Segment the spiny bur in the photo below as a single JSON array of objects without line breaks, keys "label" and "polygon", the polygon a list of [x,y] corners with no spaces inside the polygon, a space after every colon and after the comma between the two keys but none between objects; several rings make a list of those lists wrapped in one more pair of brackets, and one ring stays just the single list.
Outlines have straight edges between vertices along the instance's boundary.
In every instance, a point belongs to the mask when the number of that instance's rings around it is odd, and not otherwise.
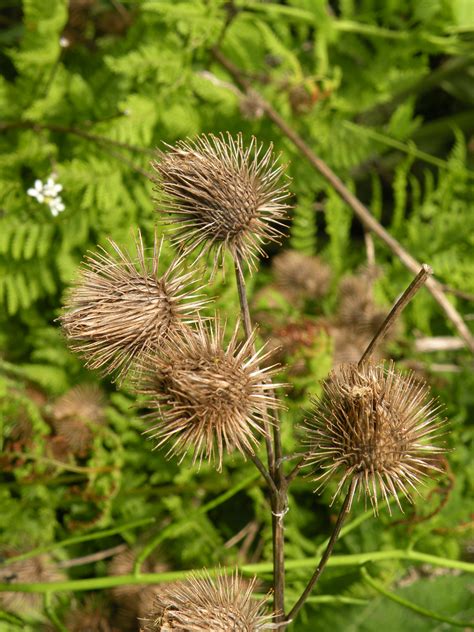
[{"label": "spiny bur", "polygon": [[231,576],[219,574],[213,579],[206,571],[199,575],[195,574],[187,580],[168,586],[156,597],[154,607],[144,622],[143,632],[167,632],[172,630],[202,632],[256,632],[273,627],[271,623],[272,616],[266,613],[266,600],[251,598],[256,584],[256,578],[245,580],[235,571]]},{"label": "spiny bur", "polygon": [[180,260],[176,260],[166,271],[159,273],[160,248],[156,237],[152,257],[147,257],[140,232],[138,233],[135,257],[121,250],[117,244],[110,240],[115,257],[104,250],[89,255],[82,269],[78,280],[70,292],[65,312],[60,318],[64,330],[73,350],[78,352],[86,361],[86,366],[92,369],[99,369],[105,374],[116,373],[121,381],[144,352],[157,345],[172,331],[182,326],[183,322],[192,322],[204,303],[192,290],[193,272],[182,273]]},{"label": "spiny bur", "polygon": [[173,239],[186,253],[198,249],[201,255],[214,250],[216,264],[222,261],[225,250],[229,250],[234,256],[240,255],[252,269],[259,254],[265,256],[262,245],[269,241],[279,241],[287,207],[284,201],[288,196],[288,190],[281,180],[284,169],[273,155],[272,145],[265,151],[253,136],[250,143],[246,148],[240,133],[234,138],[229,133],[225,136],[204,135],[194,140],[180,141],[166,152],[161,152],[151,166],[155,169],[160,213],[165,213],[166,221],[173,229]]},{"label": "spiny bur", "polygon": [[438,418],[439,407],[429,395],[429,388],[411,373],[406,375],[399,373],[391,361],[388,365],[366,362],[359,367],[355,364],[343,365],[334,370],[323,383],[323,395],[314,401],[312,414],[305,424],[307,452],[305,459],[307,465],[313,468],[314,479],[322,488],[331,478],[338,478],[338,483],[333,502],[348,481],[356,480],[355,489],[366,496],[377,514],[379,497],[385,500],[390,511],[389,497],[392,496],[400,508],[399,493],[411,500],[410,490],[416,490],[423,478],[440,469],[437,457],[443,450],[432,442],[443,431],[443,421]]},{"label": "spiny bur", "polygon": [[321,298],[328,292],[331,278],[331,271],[330,267],[315,256],[309,256],[294,250],[286,250],[274,257],[272,264],[273,270],[278,287],[292,300],[300,301],[307,299],[313,300]]},{"label": "spiny bur", "polygon": [[169,445],[168,454],[184,457],[188,451],[193,451],[194,461],[200,462],[204,459],[217,464],[217,470],[221,470],[224,453],[252,451],[258,442],[258,437],[265,434],[265,423],[267,419],[267,407],[278,405],[273,393],[277,386],[268,380],[276,371],[275,367],[258,368],[269,355],[263,351],[254,352],[255,333],[246,342],[238,343],[239,323],[235,328],[228,344],[224,343],[225,329],[218,319],[205,323],[200,321],[194,332],[189,332],[186,336],[175,334],[159,353],[154,354],[147,358],[138,389],[148,397],[149,416],[155,424],[148,433],[157,441],[156,447]]}]

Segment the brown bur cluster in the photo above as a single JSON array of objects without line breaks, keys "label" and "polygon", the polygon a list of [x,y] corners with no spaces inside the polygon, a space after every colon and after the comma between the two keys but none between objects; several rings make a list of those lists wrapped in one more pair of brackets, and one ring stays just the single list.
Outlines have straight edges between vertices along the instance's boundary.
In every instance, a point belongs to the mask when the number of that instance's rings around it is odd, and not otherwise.
[{"label": "brown bur cluster", "polygon": [[272,259],[272,268],[277,286],[291,302],[296,301],[299,306],[306,300],[318,300],[327,294],[331,280],[331,271],[329,266],[322,261],[319,257],[306,255],[295,250],[285,250]]},{"label": "brown bur cluster", "polygon": [[[54,564],[51,558],[47,555],[40,555],[36,557],[20,560],[8,562],[0,568],[0,583],[25,583],[56,582],[64,579],[64,575]],[[23,615],[32,615],[36,614],[42,610],[43,599],[42,595],[37,593],[9,592],[0,592],[0,609],[4,608],[5,610]],[[7,559],[15,557],[19,553],[12,551],[7,551],[0,556]]]},{"label": "brown bur cluster", "polygon": [[[386,310],[376,305],[373,294],[373,284],[380,271],[367,268],[362,270],[358,274],[348,276],[342,279],[338,288],[338,308],[331,326],[331,333],[334,343],[334,366],[344,363],[357,362],[373,337],[377,332],[386,315]],[[396,336],[397,328],[393,328],[386,342]]]},{"label": "brown bur cluster", "polygon": [[272,615],[266,613],[266,599],[257,600],[252,598],[257,579],[245,580],[235,571],[230,577],[220,573],[214,578],[205,572],[188,579],[165,587],[155,599],[154,607],[143,622],[142,632],[258,632],[271,626]]},{"label": "brown bur cluster", "polygon": [[[355,481],[353,492],[363,493],[378,514],[378,498],[385,500],[390,511],[389,496],[393,498],[400,508],[399,493],[411,500],[411,492],[433,471],[440,471],[437,455],[444,450],[432,443],[443,430],[443,421],[438,418],[439,406],[429,396],[429,388],[411,373],[405,375],[395,370],[394,363],[378,364],[367,362],[359,366],[355,364],[343,365],[334,370],[324,382],[322,396],[313,402],[312,414],[306,422],[303,442],[307,446],[306,464],[313,469],[315,481],[322,487],[332,478],[339,478],[333,502],[348,481]],[[348,510],[352,503],[351,497]]]}]

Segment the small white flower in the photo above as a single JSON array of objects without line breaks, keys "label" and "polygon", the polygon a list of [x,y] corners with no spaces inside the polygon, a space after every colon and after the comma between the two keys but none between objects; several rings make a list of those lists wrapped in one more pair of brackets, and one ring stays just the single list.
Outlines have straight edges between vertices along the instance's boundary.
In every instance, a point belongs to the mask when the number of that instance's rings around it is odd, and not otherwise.
[{"label": "small white flower", "polygon": [[70,40],[66,37],[62,36],[59,41],[60,47],[65,48],[66,48],[70,46]]},{"label": "small white flower", "polygon": [[39,203],[48,205],[52,215],[56,217],[61,212],[65,210],[65,206],[60,195],[59,194],[63,189],[62,185],[56,183],[56,176],[53,172],[44,184],[40,179],[35,180],[34,187],[27,190],[27,194],[36,199]]},{"label": "small white flower", "polygon": [[36,198],[39,203],[43,203],[45,198],[45,197],[43,193],[43,184],[41,180],[37,179],[35,182],[34,187],[27,190],[27,194],[31,196],[32,197]]},{"label": "small white flower", "polygon": [[52,216],[56,216],[61,212],[65,210],[65,206],[60,196],[54,198],[48,203]]},{"label": "small white flower", "polygon": [[47,197],[55,198],[58,194],[63,188],[61,184],[56,184],[54,177],[50,177],[47,181],[43,188],[43,194]]}]

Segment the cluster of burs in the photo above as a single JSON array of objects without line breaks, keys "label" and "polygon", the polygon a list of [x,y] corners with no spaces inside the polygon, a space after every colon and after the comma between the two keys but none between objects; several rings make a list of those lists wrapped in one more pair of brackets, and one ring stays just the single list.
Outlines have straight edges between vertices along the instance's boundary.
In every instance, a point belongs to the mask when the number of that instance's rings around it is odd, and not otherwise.
[{"label": "cluster of burs", "polygon": [[[198,466],[204,459],[220,471],[226,454],[238,452],[257,466],[265,480],[274,519],[274,547],[280,547],[274,559],[273,609],[269,597],[257,600],[251,597],[257,580],[244,578],[234,569],[221,569],[216,575],[205,571],[184,581],[167,584],[155,591],[140,624],[144,630],[240,630],[283,629],[296,615],[304,600],[286,615],[284,611],[283,524],[288,485],[305,467],[318,489],[331,479],[338,481],[334,498],[344,493],[343,512],[348,512],[358,494],[368,499],[377,515],[380,500],[400,502],[399,497],[408,496],[424,476],[439,468],[439,448],[432,442],[444,429],[426,385],[410,374],[400,374],[392,363],[376,362],[368,355],[358,362],[339,364],[322,383],[322,395],[316,399],[301,430],[302,442],[300,460],[290,473],[285,475],[278,414],[285,385],[274,382],[278,367],[273,364],[269,347],[258,347],[257,332],[252,325],[246,292],[245,273],[255,271],[265,243],[278,242],[284,233],[289,194],[283,167],[270,149],[263,148],[254,138],[245,146],[241,135],[203,136],[194,141],[184,141],[159,153],[152,164],[157,194],[157,211],[178,254],[167,269],[161,269],[159,238],[147,249],[140,233],[136,234],[136,252],[127,252],[111,240],[110,247],[87,255],[60,321],[72,348],[83,356],[87,366],[125,381],[146,399],[153,443],[181,462],[188,452]],[[211,264],[210,285],[218,268],[232,263],[237,281],[236,303],[240,303],[241,317],[231,332],[202,295],[202,265]],[[268,467],[258,457],[260,442],[266,445]]]}]

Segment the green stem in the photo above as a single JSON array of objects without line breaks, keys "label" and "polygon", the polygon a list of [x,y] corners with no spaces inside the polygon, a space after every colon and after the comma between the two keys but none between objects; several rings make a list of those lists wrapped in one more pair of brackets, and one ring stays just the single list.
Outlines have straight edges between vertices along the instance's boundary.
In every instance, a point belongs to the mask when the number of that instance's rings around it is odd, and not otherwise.
[{"label": "green stem", "polygon": [[0,562],[0,567],[15,562],[25,560],[50,551],[60,548],[83,542],[107,537],[141,526],[155,522],[155,518],[145,518],[137,520],[109,529],[99,532],[74,537],[46,545],[41,546],[19,555],[10,557]]},{"label": "green stem", "polygon": [[428,618],[447,623],[453,626],[461,627],[469,629],[473,626],[473,622],[465,622],[456,620],[439,614],[433,611],[424,608],[412,602],[401,597],[385,588],[382,584],[375,580],[370,576],[365,568],[360,571],[365,582],[378,592],[392,601],[421,615]]},{"label": "green stem", "polygon": [[47,615],[55,627],[60,632],[68,632],[67,628],[63,624],[58,617],[56,613],[52,604],[52,593],[44,593],[44,600],[43,602],[44,606],[44,610]]},{"label": "green stem", "polygon": [[24,627],[24,621],[21,619],[4,611],[0,610],[0,621],[6,621],[9,623],[19,626]]},{"label": "green stem", "polygon": [[[37,583],[21,584],[10,583],[0,584],[0,592],[33,592],[38,593],[72,591],[80,591],[111,588],[116,586],[156,584],[180,580],[189,575],[192,570],[174,572],[104,577],[49,583]],[[389,560],[406,560],[412,562],[426,563],[436,566],[454,569],[474,574],[474,564],[467,562],[439,557],[412,550],[400,550],[377,551],[359,554],[343,555],[333,555],[328,561],[327,565],[331,567],[347,567],[362,566],[370,562],[374,563]],[[239,570],[245,575],[264,574],[271,574],[273,569],[272,561],[262,563],[242,565]],[[320,556],[287,561],[286,566],[288,570],[293,570],[312,567],[320,561]],[[210,574],[235,572],[234,565],[226,568],[211,569]]]},{"label": "green stem", "polygon": [[213,509],[226,501],[253,482],[260,476],[257,472],[252,474],[213,500],[203,505],[179,521],[170,525],[163,529],[148,543],[143,548],[137,556],[133,567],[134,576],[139,576],[141,564],[149,557],[159,544],[172,534],[176,534],[185,529],[189,528],[193,519]]}]

